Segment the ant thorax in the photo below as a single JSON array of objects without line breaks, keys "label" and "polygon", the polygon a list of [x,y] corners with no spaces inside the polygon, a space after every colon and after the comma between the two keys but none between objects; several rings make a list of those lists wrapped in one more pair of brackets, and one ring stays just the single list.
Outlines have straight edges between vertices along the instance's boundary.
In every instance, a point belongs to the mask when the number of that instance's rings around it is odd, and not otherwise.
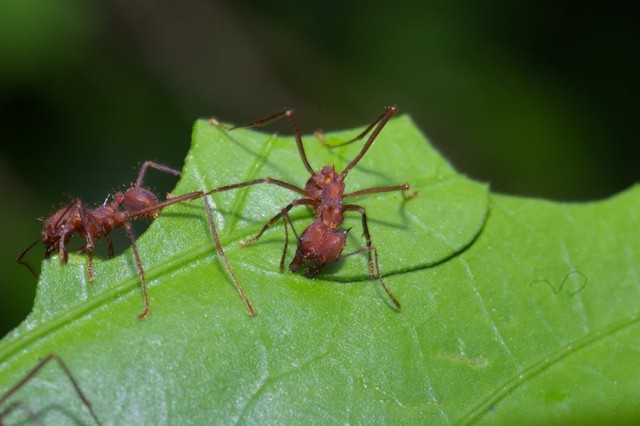
[{"label": "ant thorax", "polygon": [[312,196],[309,197],[324,201],[316,207],[316,218],[321,218],[322,222],[331,230],[337,229],[343,221],[343,198],[345,186],[342,174],[336,172],[335,167],[331,166],[324,166],[320,172],[314,173],[306,183],[305,190]]}]

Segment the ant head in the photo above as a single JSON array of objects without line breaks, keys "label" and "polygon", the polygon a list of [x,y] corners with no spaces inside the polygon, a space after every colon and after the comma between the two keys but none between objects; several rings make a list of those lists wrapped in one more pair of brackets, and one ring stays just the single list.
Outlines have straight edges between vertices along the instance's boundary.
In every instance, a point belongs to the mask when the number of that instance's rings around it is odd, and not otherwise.
[{"label": "ant head", "polygon": [[[126,211],[130,213],[135,213],[139,211],[151,208],[158,204],[158,199],[155,194],[145,188],[137,187],[131,187],[123,193],[119,192],[114,197],[115,202],[119,205],[123,205]],[[160,210],[155,210],[143,216],[151,219],[155,218],[158,214]]]},{"label": "ant head", "polygon": [[321,170],[319,174],[323,179],[325,184],[328,183],[332,182],[336,180],[337,174],[334,166],[324,166]]},{"label": "ant head", "polygon": [[57,244],[61,236],[65,231],[66,226],[76,212],[76,208],[71,208],[71,205],[59,209],[52,215],[44,220],[42,235],[42,240],[47,246]]}]

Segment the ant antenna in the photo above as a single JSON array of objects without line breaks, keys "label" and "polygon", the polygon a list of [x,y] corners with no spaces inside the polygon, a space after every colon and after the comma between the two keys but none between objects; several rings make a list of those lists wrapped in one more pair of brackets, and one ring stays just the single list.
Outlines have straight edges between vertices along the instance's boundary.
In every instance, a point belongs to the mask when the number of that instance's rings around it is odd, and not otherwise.
[{"label": "ant antenna", "polygon": [[[361,159],[366,153],[382,129],[393,115],[397,113],[397,106],[386,107],[386,111],[383,116],[379,116],[376,120],[378,120],[378,124],[374,131],[371,134],[363,147],[359,153],[345,168],[342,172],[344,178],[349,172]],[[368,131],[369,127],[365,130]]]}]

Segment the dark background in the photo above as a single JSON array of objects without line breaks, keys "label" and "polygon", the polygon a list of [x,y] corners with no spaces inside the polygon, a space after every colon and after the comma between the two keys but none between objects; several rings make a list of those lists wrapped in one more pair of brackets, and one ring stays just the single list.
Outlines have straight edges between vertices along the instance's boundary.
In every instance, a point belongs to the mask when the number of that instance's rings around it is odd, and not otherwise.
[{"label": "dark background", "polygon": [[[14,263],[15,256],[40,234],[41,224],[36,219],[49,215],[72,195],[97,205],[110,193],[131,183],[141,162],[150,158],[180,168],[189,146],[191,127],[196,118],[214,115],[227,121],[242,122],[263,117],[287,106],[296,108],[302,131],[334,130],[367,124],[386,104],[397,104],[404,113],[410,114],[432,141],[462,172],[476,179],[490,182],[494,191],[560,200],[591,200],[609,196],[632,185],[637,179],[638,138],[637,133],[639,57],[638,15],[618,5],[592,5],[543,0],[520,2],[494,0],[481,2],[351,1],[333,7],[330,2],[117,0],[106,2],[84,0],[7,0],[0,3],[0,239],[0,337],[17,324],[30,310],[36,283],[26,269]],[[176,180],[153,177],[150,183],[162,193],[169,190]],[[40,245],[29,259],[36,264],[42,259]]]}]

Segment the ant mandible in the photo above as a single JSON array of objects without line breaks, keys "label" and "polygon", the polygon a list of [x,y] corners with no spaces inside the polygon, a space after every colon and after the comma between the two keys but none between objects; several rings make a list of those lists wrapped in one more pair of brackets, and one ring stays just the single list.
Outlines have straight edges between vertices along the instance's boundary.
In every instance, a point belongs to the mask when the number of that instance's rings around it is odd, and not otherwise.
[{"label": "ant mandible", "polygon": [[[93,252],[96,241],[102,237],[108,240],[108,258],[113,257],[112,230],[118,228],[124,228],[131,243],[132,249],[139,274],[144,303],[144,311],[137,317],[144,320],[149,314],[149,305],[145,273],[136,244],[131,220],[139,218],[150,219],[156,218],[162,208],[178,203],[201,198],[207,195],[201,190],[173,197],[161,202],[156,195],[142,186],[145,174],[149,167],[168,173],[180,176],[179,171],[158,163],[146,161],[140,169],[135,185],[122,192],[115,193],[113,201],[89,210],[80,199],[73,199],[67,206],[60,209],[45,220],[41,237],[33,242],[17,256],[16,261],[26,266],[37,279],[37,274],[33,268],[22,259],[41,240],[45,246],[45,259],[58,250],[61,264],[65,264],[68,260],[67,244],[75,232],[86,241],[86,246],[79,251],[87,253],[88,258],[87,273],[89,281],[93,281]],[[224,253],[218,236],[210,206],[205,200],[205,205],[212,235],[218,252],[241,297],[247,306],[250,315],[254,315],[254,310],[235,275]]]},{"label": "ant mandible", "polygon": [[[355,211],[361,215],[363,232],[367,247],[356,252],[367,251],[369,273],[372,279],[377,279],[396,308],[400,309],[401,305],[386,285],[380,272],[377,251],[372,242],[368,227],[365,207],[355,204],[345,204],[343,199],[378,193],[397,191],[403,191],[403,199],[408,200],[417,194],[406,195],[409,184],[371,188],[345,193],[345,181],[348,174],[358,163],[366,153],[384,126],[397,111],[395,105],[386,108],[365,130],[353,139],[340,145],[347,144],[363,138],[373,129],[361,150],[356,156],[341,172],[337,172],[334,166],[327,165],[318,171],[314,170],[307,158],[293,110],[288,109],[264,119],[233,127],[229,130],[261,126],[286,117],[292,127],[300,157],[304,166],[311,176],[303,188],[287,182],[267,177],[220,187],[208,192],[213,193],[236,189],[258,184],[273,184],[300,194],[302,198],[296,199],[282,209],[265,224],[257,235],[241,243],[243,247],[256,242],[267,229],[283,218],[285,227],[285,242],[279,268],[283,271],[288,241],[287,223],[297,237],[297,251],[288,269],[293,272],[302,271],[306,277],[314,277],[326,266],[338,260],[344,249],[348,230],[338,230],[344,219],[344,212]],[[298,237],[288,212],[293,208],[301,205],[309,206],[315,213],[315,220]],[[218,123],[212,118],[211,123]]]},{"label": "ant mandible", "polygon": [[[81,389],[77,381],[64,361],[56,353],[51,353],[39,362],[34,368],[2,395],[0,397],[0,406],[5,403],[8,399],[35,377],[46,365],[53,361],[56,361],[71,383],[77,395],[87,409],[96,424],[100,425],[101,423],[93,410],[90,402]],[[4,424],[2,418],[6,418],[10,413],[19,409],[23,410],[31,418],[37,420],[36,415],[24,404],[20,400],[10,404],[4,409],[0,410],[0,425]]]}]

